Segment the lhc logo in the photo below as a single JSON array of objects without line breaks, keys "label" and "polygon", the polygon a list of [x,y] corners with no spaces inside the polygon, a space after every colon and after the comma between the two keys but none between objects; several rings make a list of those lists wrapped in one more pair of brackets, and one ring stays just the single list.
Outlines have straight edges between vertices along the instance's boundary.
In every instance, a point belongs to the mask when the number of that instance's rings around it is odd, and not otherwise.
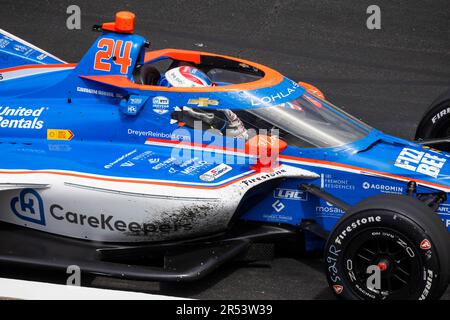
[{"label": "lhc logo", "polygon": [[45,220],[44,205],[42,199],[39,194],[35,190],[31,189],[25,189],[20,192],[19,197],[16,197],[11,200],[11,208],[14,214],[18,217],[23,220],[42,225],[45,225]]}]

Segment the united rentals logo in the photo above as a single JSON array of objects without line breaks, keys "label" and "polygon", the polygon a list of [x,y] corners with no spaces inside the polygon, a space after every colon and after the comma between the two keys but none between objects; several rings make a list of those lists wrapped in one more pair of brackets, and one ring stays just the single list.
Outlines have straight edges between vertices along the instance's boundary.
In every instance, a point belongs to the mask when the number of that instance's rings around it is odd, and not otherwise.
[{"label": "united rentals logo", "polygon": [[23,107],[15,108],[0,106],[0,128],[17,129],[31,129],[38,130],[42,129],[44,125],[44,121],[39,119],[43,113],[47,108],[43,107],[35,109],[33,108],[25,108]]}]

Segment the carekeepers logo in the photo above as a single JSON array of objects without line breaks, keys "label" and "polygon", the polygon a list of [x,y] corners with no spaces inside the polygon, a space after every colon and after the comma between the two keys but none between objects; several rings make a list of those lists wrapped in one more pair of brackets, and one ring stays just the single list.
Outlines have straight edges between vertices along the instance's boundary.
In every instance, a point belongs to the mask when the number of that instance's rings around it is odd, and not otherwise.
[{"label": "carekeepers logo", "polygon": [[17,129],[30,129],[39,130],[44,127],[44,121],[40,119],[45,110],[49,109],[45,107],[37,108],[27,108],[21,107],[17,108],[13,108],[6,106],[0,106],[0,128]]},{"label": "carekeepers logo", "polygon": [[11,202],[11,209],[14,214],[19,218],[23,220],[41,225],[46,225],[45,218],[44,205],[42,199],[38,193],[38,192],[32,189],[25,189],[20,192],[19,196],[12,199]]},{"label": "carekeepers logo", "polygon": [[[129,234],[131,236],[145,236],[157,233],[164,233],[183,232],[191,230],[193,226],[190,220],[157,221],[149,222],[126,221],[118,218],[116,216],[102,213],[89,215],[79,213],[74,210],[65,210],[64,207],[58,204],[53,204],[47,209],[48,216],[53,222],[58,221],[68,226],[70,225],[79,227],[95,229],[112,232],[121,232]],[[46,219],[44,203],[41,197],[37,191],[32,189],[25,189],[20,192],[18,196],[13,198],[10,204],[13,214],[24,221],[44,226],[46,226]]]}]

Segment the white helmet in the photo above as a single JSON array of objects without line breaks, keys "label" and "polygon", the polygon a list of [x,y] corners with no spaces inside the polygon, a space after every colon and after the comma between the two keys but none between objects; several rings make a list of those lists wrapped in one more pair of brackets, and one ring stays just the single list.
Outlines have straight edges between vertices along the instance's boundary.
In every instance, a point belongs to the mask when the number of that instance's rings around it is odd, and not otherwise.
[{"label": "white helmet", "polygon": [[212,86],[213,84],[212,82],[206,74],[200,70],[194,67],[188,66],[183,66],[171,69],[165,73],[164,79],[163,84],[169,87],[203,87]]}]

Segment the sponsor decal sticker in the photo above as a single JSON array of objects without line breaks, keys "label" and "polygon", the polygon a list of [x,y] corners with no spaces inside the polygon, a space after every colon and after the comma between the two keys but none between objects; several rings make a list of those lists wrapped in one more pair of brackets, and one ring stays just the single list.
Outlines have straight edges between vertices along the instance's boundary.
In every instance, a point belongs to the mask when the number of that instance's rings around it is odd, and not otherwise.
[{"label": "sponsor decal sticker", "polygon": [[89,88],[81,87],[77,87],[77,92],[79,92],[93,95],[97,95],[107,97],[118,98],[122,98],[122,95],[118,93],[116,93],[100,90]]},{"label": "sponsor decal sticker", "polygon": [[400,153],[396,160],[395,165],[397,167],[407,170],[427,175],[432,177],[437,178],[447,159],[436,156],[429,153],[424,152],[409,148],[404,148]]},{"label": "sponsor decal sticker", "polygon": [[74,137],[74,135],[71,130],[65,129],[47,129],[47,140],[69,141]]},{"label": "sponsor decal sticker", "polygon": [[339,218],[346,213],[341,209],[328,202],[325,202],[324,205],[318,206],[316,206],[315,211],[317,216],[320,217],[324,217]]},{"label": "sponsor decal sticker", "polygon": [[278,188],[274,190],[274,198],[281,199],[291,200],[302,201],[307,201],[308,199],[308,193],[305,192],[300,190],[292,189],[290,189]]},{"label": "sponsor decal sticker", "polygon": [[160,132],[156,132],[149,130],[150,131],[145,131],[130,129],[128,129],[127,132],[128,135],[131,135],[140,137],[155,138],[168,139],[177,141],[182,140],[188,140],[189,142],[190,137],[189,135],[185,135],[185,136],[177,134],[172,132],[170,133]]},{"label": "sponsor decal sticker", "polygon": [[134,149],[134,150],[128,153],[121,156],[112,162],[104,166],[105,169],[111,169],[113,167],[117,164],[128,158],[137,152],[137,149]]},{"label": "sponsor decal sticker", "polygon": [[272,205],[272,208],[277,212],[279,213],[280,212],[284,210],[285,206],[280,200],[275,201]]},{"label": "sponsor decal sticker", "polygon": [[149,160],[148,158],[148,163],[152,165],[154,165],[160,162],[160,158],[150,158]]},{"label": "sponsor decal sticker", "polygon": [[19,197],[16,197],[11,200],[11,209],[14,214],[19,218],[25,221],[34,223],[45,226],[45,218],[44,205],[41,197],[38,192],[32,189],[25,189],[20,192]]},{"label": "sponsor decal sticker", "polygon": [[206,172],[200,176],[200,180],[208,182],[214,181],[227,173],[232,170],[232,167],[228,165],[223,163],[224,164],[220,164],[214,168]]},{"label": "sponsor decal sticker", "polygon": [[198,172],[200,169],[206,167],[210,165],[207,161],[202,161],[204,160],[198,161],[198,158],[194,158],[196,159],[193,163],[193,164],[188,166],[183,164],[183,165],[180,166],[181,168],[185,168],[180,172],[187,175],[191,175]]},{"label": "sponsor decal sticker", "polygon": [[189,105],[196,105],[199,107],[217,106],[219,105],[219,101],[217,100],[211,100],[208,98],[200,98],[196,99],[190,99],[188,102]]},{"label": "sponsor decal sticker", "polygon": [[127,161],[123,163],[119,166],[122,167],[132,167],[136,165],[131,161]]},{"label": "sponsor decal sticker", "polygon": [[0,106],[0,128],[19,129],[28,129],[39,130],[44,127],[44,121],[39,119],[42,115],[48,108],[44,107],[38,108],[27,108],[21,107],[17,108],[13,108],[6,106]]},{"label": "sponsor decal sticker", "polygon": [[190,223],[181,221],[177,222],[157,223],[159,222],[150,223],[128,222],[115,218],[113,215],[101,214],[98,216],[81,214],[71,211],[65,210],[61,205],[53,204],[49,209],[51,217],[56,220],[71,224],[90,227],[91,228],[114,232],[124,232],[133,235],[143,235],[145,236],[156,233],[167,233],[187,231],[191,230],[194,227]]},{"label": "sponsor decal sticker", "polygon": [[278,92],[275,93],[269,96],[262,97],[254,99],[251,100],[252,106],[268,105],[272,105],[277,103],[277,101],[287,98],[296,92],[300,85],[292,81],[291,86],[290,86],[282,91]]},{"label": "sponsor decal sticker", "polygon": [[386,185],[382,184],[372,183],[365,181],[362,185],[363,189],[368,190],[375,190],[380,191],[384,193],[389,193],[402,194],[404,190],[404,188],[400,186]]},{"label": "sponsor decal sticker", "polygon": [[171,167],[168,171],[169,174],[176,174],[174,173],[178,172],[178,170],[172,167],[172,169]]},{"label": "sponsor decal sticker", "polygon": [[[69,210],[65,210],[60,204],[54,204],[49,207],[49,218],[69,224],[88,227],[95,229],[100,229],[106,231],[128,233],[135,236],[145,236],[157,233],[167,233],[188,231],[193,228],[192,224],[187,221],[170,221],[162,223],[158,222],[142,223],[132,221],[128,222],[118,219],[112,215],[104,214],[96,215],[82,214]],[[32,189],[23,189],[19,195],[11,200],[11,209],[14,214],[22,220],[44,226],[46,225],[46,220],[44,207],[44,203],[38,192]]]},{"label": "sponsor decal sticker", "polygon": [[331,189],[348,190],[353,191],[356,189],[354,185],[347,179],[335,178],[330,174],[322,174],[321,177],[321,188]]},{"label": "sponsor decal sticker", "polygon": [[176,158],[175,158],[172,157],[167,159],[162,162],[160,162],[151,168],[154,170],[159,170],[164,169],[168,167],[176,162]]},{"label": "sponsor decal sticker", "polygon": [[267,220],[267,221],[276,222],[281,222],[279,221],[287,222],[291,222],[293,219],[293,217],[289,215],[278,214],[272,213],[274,214],[263,214],[263,218]]},{"label": "sponsor decal sticker", "polygon": [[162,115],[167,113],[168,111],[169,113],[169,107],[170,101],[167,97],[161,96],[157,96],[152,99],[153,107],[153,111],[158,114]]},{"label": "sponsor decal sticker", "polygon": [[245,186],[249,186],[263,182],[269,179],[277,178],[278,177],[284,173],[286,173],[286,170],[284,169],[279,169],[272,172],[267,173],[257,177],[243,180],[242,179],[241,184],[244,184]]},{"label": "sponsor decal sticker", "polygon": [[132,160],[137,161],[143,161],[148,159],[153,155],[153,151],[146,151],[138,155],[133,157]]}]

